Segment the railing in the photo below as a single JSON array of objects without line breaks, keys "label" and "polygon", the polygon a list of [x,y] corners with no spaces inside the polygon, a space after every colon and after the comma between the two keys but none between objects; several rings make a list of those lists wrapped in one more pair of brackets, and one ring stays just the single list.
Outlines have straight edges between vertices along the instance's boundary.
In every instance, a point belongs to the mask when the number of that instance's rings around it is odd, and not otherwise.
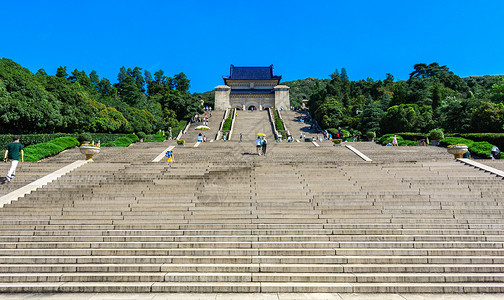
[{"label": "railing", "polygon": [[186,133],[189,128],[191,124],[191,122],[188,122],[185,128],[183,129],[185,130],[181,130],[178,135],[177,134],[176,140],[179,140],[182,136],[182,135]]}]

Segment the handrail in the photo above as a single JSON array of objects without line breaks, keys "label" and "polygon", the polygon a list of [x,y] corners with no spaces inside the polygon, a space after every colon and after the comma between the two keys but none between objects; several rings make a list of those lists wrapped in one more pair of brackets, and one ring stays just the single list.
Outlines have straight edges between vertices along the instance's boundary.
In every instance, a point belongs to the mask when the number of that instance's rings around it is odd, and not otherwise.
[{"label": "handrail", "polygon": [[182,135],[186,133],[189,128],[191,124],[191,122],[189,121],[185,128],[183,129],[185,130],[181,130],[178,135],[177,134],[176,140],[179,140],[182,136]]}]

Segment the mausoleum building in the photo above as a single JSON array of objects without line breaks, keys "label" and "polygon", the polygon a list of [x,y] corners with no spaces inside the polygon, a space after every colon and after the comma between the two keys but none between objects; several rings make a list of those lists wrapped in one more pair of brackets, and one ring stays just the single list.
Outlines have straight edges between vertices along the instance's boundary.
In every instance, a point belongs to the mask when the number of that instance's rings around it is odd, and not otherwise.
[{"label": "mausoleum building", "polygon": [[230,75],[223,77],[224,81],[224,85],[220,85],[215,88],[215,109],[220,110],[224,110],[230,108],[236,108],[242,110],[270,108],[279,108],[290,109],[289,87],[285,85],[280,85],[281,76],[274,75],[273,70],[273,65],[266,67],[237,67],[231,64],[230,69]]}]

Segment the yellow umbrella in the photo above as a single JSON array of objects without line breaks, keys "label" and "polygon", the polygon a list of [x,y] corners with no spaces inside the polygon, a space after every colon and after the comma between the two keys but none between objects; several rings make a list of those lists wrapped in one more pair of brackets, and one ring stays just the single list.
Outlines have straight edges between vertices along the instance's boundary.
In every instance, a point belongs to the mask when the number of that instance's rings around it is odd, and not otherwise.
[{"label": "yellow umbrella", "polygon": [[263,133],[258,133],[256,136],[264,137],[266,135]]},{"label": "yellow umbrella", "polygon": [[197,130],[210,130],[210,127],[202,125],[198,126],[194,129]]}]

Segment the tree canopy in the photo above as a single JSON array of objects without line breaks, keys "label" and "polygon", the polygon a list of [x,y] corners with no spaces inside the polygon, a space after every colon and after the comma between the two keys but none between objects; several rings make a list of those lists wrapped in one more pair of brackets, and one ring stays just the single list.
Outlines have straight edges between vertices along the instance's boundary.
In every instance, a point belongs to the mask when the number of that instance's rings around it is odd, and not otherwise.
[{"label": "tree canopy", "polygon": [[75,69],[69,75],[66,66],[60,66],[53,77],[43,69],[38,70],[36,75],[8,58],[1,58],[0,63],[0,133],[43,133],[66,132],[136,132],[141,131],[149,133],[159,130],[165,130],[178,124],[180,120],[189,118],[202,110],[199,96],[189,93],[190,81],[184,73],[175,74],[172,78],[166,77],[163,70],[155,71],[154,79],[147,70],[143,73],[140,67],[129,68],[123,67],[118,72],[117,83],[112,84],[107,78],[100,78],[95,70],[91,70],[89,74],[82,70]]},{"label": "tree canopy", "polygon": [[407,131],[426,132],[435,128],[442,128],[449,132],[504,132],[504,112],[502,108],[504,104],[504,76],[485,76],[462,78],[453,73],[447,66],[434,62],[429,64],[423,63],[415,64],[408,81],[396,81],[391,73],[385,73],[385,80],[375,80],[370,78],[354,81],[349,80],[346,68],[342,68],[329,75],[329,79],[307,79],[287,82],[283,83],[291,87],[291,104],[298,107],[303,97],[308,98],[310,111],[319,125],[325,128],[341,127],[352,132],[361,133],[372,131],[382,134]]}]

